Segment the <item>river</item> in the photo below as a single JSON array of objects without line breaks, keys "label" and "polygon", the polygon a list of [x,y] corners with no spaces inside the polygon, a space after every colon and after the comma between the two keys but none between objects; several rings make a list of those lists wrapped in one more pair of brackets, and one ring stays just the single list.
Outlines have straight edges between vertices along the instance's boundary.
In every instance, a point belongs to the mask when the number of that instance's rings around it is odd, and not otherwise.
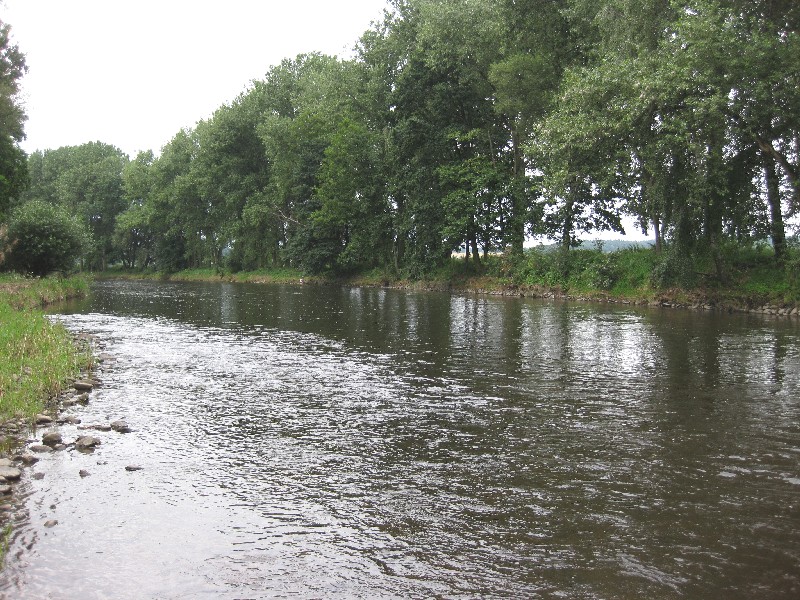
[{"label": "river", "polygon": [[[68,409],[88,424],[125,418],[133,433],[95,433],[103,442],[92,455],[68,450],[50,454],[26,471],[17,493],[25,502],[13,530],[0,592],[10,598],[568,598],[591,599],[678,598],[800,598],[800,325],[796,319],[378,289],[214,283],[96,282],[88,300],[61,307],[55,317],[73,331],[96,334],[113,358],[88,406]],[[82,432],[67,424],[61,431],[69,441]]]}]

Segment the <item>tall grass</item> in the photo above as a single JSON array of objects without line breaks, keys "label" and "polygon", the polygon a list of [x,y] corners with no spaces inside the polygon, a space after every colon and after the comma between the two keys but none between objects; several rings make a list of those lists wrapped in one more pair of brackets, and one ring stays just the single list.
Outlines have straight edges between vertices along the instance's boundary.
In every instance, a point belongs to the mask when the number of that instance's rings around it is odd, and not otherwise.
[{"label": "tall grass", "polygon": [[36,308],[71,298],[86,296],[89,286],[87,279],[79,276],[67,278],[50,277],[46,278],[28,278],[13,274],[0,274],[0,302],[4,302],[16,309],[23,309]]},{"label": "tall grass", "polygon": [[38,308],[44,304],[79,294],[87,285],[86,280],[28,279],[4,276],[0,280],[0,423],[15,418],[30,418],[45,409],[48,399],[58,394],[80,370],[90,364],[91,356],[87,349],[78,348],[69,332],[61,325],[48,320]]}]

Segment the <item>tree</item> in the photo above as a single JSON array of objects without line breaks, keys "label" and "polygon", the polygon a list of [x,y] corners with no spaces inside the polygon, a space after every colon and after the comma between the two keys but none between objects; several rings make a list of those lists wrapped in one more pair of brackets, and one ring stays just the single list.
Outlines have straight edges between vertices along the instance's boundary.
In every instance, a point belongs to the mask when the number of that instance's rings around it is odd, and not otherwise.
[{"label": "tree", "polygon": [[123,193],[122,174],[129,159],[122,151],[111,145],[100,142],[91,142],[77,146],[67,146],[52,150],[38,151],[32,154],[29,160],[31,179],[30,187],[22,196],[21,201],[40,200],[65,207],[72,215],[78,215],[92,236],[92,243],[87,247],[86,264],[89,268],[103,270],[113,257],[114,249],[113,239],[117,216],[128,207]]},{"label": "tree", "polygon": [[390,262],[392,246],[389,209],[385,181],[380,153],[380,137],[369,131],[365,125],[354,120],[343,117],[326,148],[314,195],[320,207],[311,215],[312,225],[318,239],[326,240],[327,253],[322,262],[326,267],[341,270],[385,266]]},{"label": "tree", "polygon": [[117,216],[114,234],[114,243],[125,268],[146,268],[152,260],[153,246],[153,236],[150,198],[153,190],[151,170],[154,159],[153,151],[139,152],[135,159],[127,164],[123,171],[123,189],[128,208]]},{"label": "tree", "polygon": [[191,166],[197,152],[197,142],[194,130],[181,129],[164,147],[159,158],[153,162],[150,171],[152,190],[148,203],[150,224],[154,240],[154,260],[159,269],[168,272],[201,265],[203,257],[203,227],[207,220],[206,212],[196,188],[196,182],[192,179]]},{"label": "tree", "polygon": [[0,223],[4,221],[13,199],[17,198],[27,184],[27,172],[24,153],[19,147],[19,143],[24,137],[23,125],[26,118],[22,105],[18,97],[20,80],[27,70],[24,56],[16,45],[11,42],[11,30],[8,24],[0,22]]},{"label": "tree", "polygon": [[4,258],[3,266],[8,269],[38,276],[45,275],[54,271],[69,271],[73,269],[87,241],[87,235],[81,224],[63,208],[40,201],[31,201],[17,208],[11,213],[4,239],[0,239],[0,258]]},{"label": "tree", "polygon": [[319,54],[310,54],[284,61],[270,71],[264,83],[269,102],[257,130],[265,149],[266,159],[270,166],[269,183],[265,193],[272,213],[280,219],[281,227],[279,243],[284,259],[291,264],[315,272],[334,266],[337,241],[329,236],[330,232],[315,224],[313,214],[321,208],[320,199],[315,193],[326,151],[342,120],[353,113],[350,89],[357,84],[357,74],[352,63]]}]

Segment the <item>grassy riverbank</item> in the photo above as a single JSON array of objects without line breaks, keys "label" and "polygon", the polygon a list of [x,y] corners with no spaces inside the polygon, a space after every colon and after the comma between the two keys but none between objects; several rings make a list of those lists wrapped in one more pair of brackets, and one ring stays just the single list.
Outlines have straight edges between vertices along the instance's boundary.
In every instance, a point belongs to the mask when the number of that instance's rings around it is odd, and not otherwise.
[{"label": "grassy riverbank", "polygon": [[711,260],[687,267],[666,254],[657,254],[650,248],[634,247],[608,253],[598,246],[590,249],[575,249],[565,253],[548,249],[529,249],[521,259],[513,260],[503,256],[488,256],[478,264],[456,257],[423,280],[406,279],[384,269],[342,276],[310,276],[289,268],[249,272],[231,272],[224,269],[195,269],[171,274],[155,273],[107,272],[108,277],[165,279],[177,281],[228,281],[232,282],[342,284],[348,285],[447,290],[474,293],[576,298],[601,301],[713,308],[727,310],[765,310],[788,313],[800,307],[800,249],[791,248],[784,265],[775,264],[770,247],[732,248],[714,264]]},{"label": "grassy riverbank", "polygon": [[56,279],[29,279],[12,276],[0,276],[0,423],[16,418],[29,419],[45,409],[47,400],[56,394],[91,361],[89,354],[76,346],[72,337],[63,327],[46,319],[40,308],[47,304],[69,298],[85,295],[89,287],[84,278]]}]

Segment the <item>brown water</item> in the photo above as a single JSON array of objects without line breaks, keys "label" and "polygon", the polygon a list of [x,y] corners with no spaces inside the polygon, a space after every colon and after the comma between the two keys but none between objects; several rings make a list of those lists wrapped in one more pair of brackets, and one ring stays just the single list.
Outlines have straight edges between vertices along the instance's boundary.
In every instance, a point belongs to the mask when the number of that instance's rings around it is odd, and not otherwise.
[{"label": "brown water", "polygon": [[[70,409],[88,424],[126,418],[134,433],[96,433],[104,442],[92,456],[68,451],[48,455],[26,472],[19,489],[26,505],[14,530],[0,592],[11,598],[800,598],[800,324],[761,317],[368,289],[130,282],[97,283],[92,298],[57,317],[73,330],[98,334],[116,360],[87,408]],[[66,426],[63,437],[73,439],[79,432]],[[130,463],[145,469],[126,473]]]}]

